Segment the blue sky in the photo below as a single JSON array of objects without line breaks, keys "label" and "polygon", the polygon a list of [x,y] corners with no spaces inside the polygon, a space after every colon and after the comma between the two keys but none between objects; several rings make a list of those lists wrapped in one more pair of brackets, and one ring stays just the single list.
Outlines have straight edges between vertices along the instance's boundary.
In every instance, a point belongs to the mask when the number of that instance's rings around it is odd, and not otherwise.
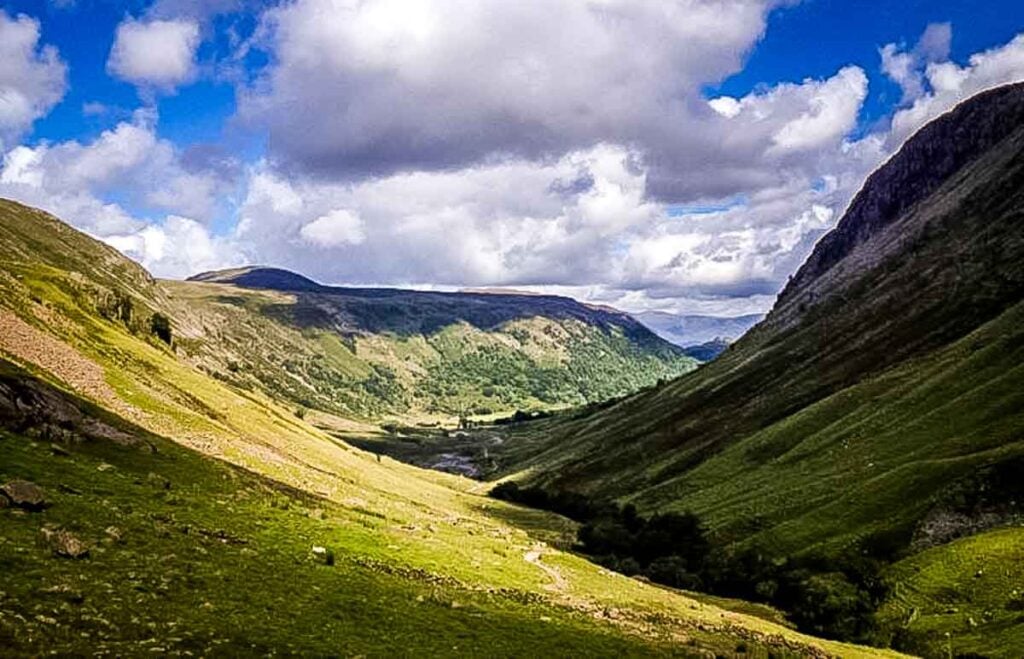
[{"label": "blue sky", "polygon": [[1007,0],[984,2],[965,0],[880,0],[808,0],[775,11],[769,18],[765,38],[756,46],[743,70],[713,89],[733,95],[742,95],[759,85],[770,85],[778,81],[825,76],[844,65],[852,63],[860,65],[870,75],[871,91],[860,118],[865,126],[888,115],[900,99],[899,88],[884,76],[879,67],[878,48],[887,43],[913,43],[929,24],[949,22],[955,29],[950,58],[963,62],[972,54],[1009,41],[1024,28],[1024,3]]},{"label": "blue sky", "polygon": [[41,205],[167,276],[252,261],[291,267],[328,282],[427,286],[504,285],[567,293],[631,308],[738,313],[767,308],[777,288],[839,216],[864,176],[922,123],[978,89],[1020,79],[1024,69],[1024,2],[907,2],[724,0],[717,6],[687,0],[659,3],[557,1],[509,3],[432,0],[411,5],[388,0],[296,0],[289,2],[166,0],[0,0],[1,28],[30,40],[0,65],[0,100],[6,88],[26,102],[7,118],[0,110],[0,194]]}]

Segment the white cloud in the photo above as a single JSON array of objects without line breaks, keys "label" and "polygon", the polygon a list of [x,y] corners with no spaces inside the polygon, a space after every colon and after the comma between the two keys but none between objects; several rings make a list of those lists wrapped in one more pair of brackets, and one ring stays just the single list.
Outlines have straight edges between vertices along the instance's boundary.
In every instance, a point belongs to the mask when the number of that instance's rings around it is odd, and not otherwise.
[{"label": "white cloud", "polygon": [[728,118],[732,118],[738,115],[742,110],[742,105],[737,99],[726,96],[711,99],[708,104],[712,109],[721,115]]},{"label": "white cloud", "polygon": [[66,87],[66,68],[54,46],[40,46],[40,26],[38,22],[24,15],[13,18],[0,9],[0,153],[30,128],[33,122],[44,115],[63,98]]},{"label": "white cloud", "polygon": [[167,91],[172,91],[179,86],[192,80],[196,74],[196,52],[201,38],[198,23],[192,20],[159,20],[139,21],[129,17],[118,26],[115,41],[106,67],[113,75],[139,86]]},{"label": "white cloud", "polygon": [[949,58],[952,36],[952,27],[950,23],[933,23],[928,25],[913,50],[905,50],[894,43],[885,44],[880,50],[882,72],[899,85],[903,93],[902,103],[909,104],[921,97],[928,89],[923,70],[931,64],[944,62]]},{"label": "white cloud", "polygon": [[807,102],[809,107],[800,116],[781,127],[773,136],[774,146],[783,151],[809,150],[839,143],[854,127],[862,104],[867,94],[867,77],[859,67],[846,67],[832,78],[819,84],[806,80],[800,91],[810,95]]},{"label": "white cloud", "polygon": [[308,242],[319,247],[337,247],[349,244],[356,245],[365,242],[365,234],[362,220],[355,214],[345,209],[337,209],[319,217],[301,228],[300,235]]},{"label": "white cloud", "polygon": [[[156,136],[153,115],[147,111],[137,111],[131,120],[119,124],[87,143],[72,141],[53,144],[43,143],[35,147],[19,146],[5,154],[0,172],[0,194],[43,208],[98,236],[133,231],[143,225],[119,204],[127,204],[157,213],[163,211],[209,221],[216,215],[232,182],[224,179],[220,172],[188,165],[179,150],[171,143]],[[115,193],[120,203],[107,202]]]},{"label": "white cloud", "polygon": [[183,278],[202,271],[242,264],[244,260],[228,239],[212,237],[202,224],[188,218],[172,215],[159,224],[149,224],[135,233],[105,236],[104,241],[142,264],[157,276],[172,278]]},{"label": "white cloud", "polygon": [[763,33],[766,14],[777,0],[676,0],[653,3],[618,0],[531,0],[482,3],[475,0],[426,0],[412,4],[390,0],[298,0],[265,13],[262,45],[272,51],[274,65],[242,97],[242,113],[252,124],[268,129],[273,156],[303,170],[354,178],[420,169],[435,170],[470,166],[495,157],[553,158],[603,142],[630,144],[662,160],[658,194],[678,194],[669,189],[672,178],[701,161],[709,179],[729,180],[733,154],[716,155],[714,140],[702,138],[699,122],[705,113],[692,107],[702,87],[740,69],[743,55]]},{"label": "white cloud", "polygon": [[1020,34],[1007,44],[972,55],[965,67],[952,62],[929,62],[922,73],[928,89],[920,95],[910,106],[900,110],[894,115],[889,140],[890,147],[896,147],[923,125],[947,111],[963,100],[983,90],[1004,84],[1024,80],[1024,34]]},{"label": "white cloud", "polygon": [[[430,283],[454,285],[537,283],[577,283],[606,269],[602,259],[618,235],[650,220],[660,209],[644,198],[645,179],[632,154],[624,148],[601,145],[585,151],[573,152],[555,161],[536,163],[520,159],[444,172],[417,172],[352,183],[328,183],[297,177],[288,178],[265,165],[252,172],[238,230],[238,240],[273,263],[299,268],[326,281]],[[337,259],[310,258],[309,249],[332,248]]]}]

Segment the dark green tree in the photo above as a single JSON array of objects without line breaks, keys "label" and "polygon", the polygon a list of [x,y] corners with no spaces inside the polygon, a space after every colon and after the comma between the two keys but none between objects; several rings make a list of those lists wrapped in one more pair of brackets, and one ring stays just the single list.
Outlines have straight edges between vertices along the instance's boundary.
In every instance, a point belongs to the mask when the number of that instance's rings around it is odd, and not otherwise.
[{"label": "dark green tree", "polygon": [[155,313],[151,318],[150,327],[152,334],[168,345],[172,343],[172,331],[171,322],[169,318],[163,314],[159,313]]}]

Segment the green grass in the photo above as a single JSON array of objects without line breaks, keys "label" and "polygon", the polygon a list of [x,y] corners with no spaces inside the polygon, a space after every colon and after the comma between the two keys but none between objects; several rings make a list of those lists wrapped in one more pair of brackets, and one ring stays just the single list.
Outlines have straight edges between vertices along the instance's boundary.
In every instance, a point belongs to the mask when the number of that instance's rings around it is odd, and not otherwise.
[{"label": "green grass", "polygon": [[893,565],[886,576],[893,586],[893,595],[879,613],[910,650],[929,656],[940,656],[972,653],[992,657],[1017,657],[1024,645],[1024,529],[1018,527],[991,531],[928,550]]},{"label": "green grass", "polygon": [[[619,633],[563,608],[466,588],[429,578],[406,578],[366,567],[363,559],[372,552],[373,538],[357,532],[366,548],[351,540],[351,522],[338,520],[337,505],[286,490],[247,473],[198,458],[161,442],[157,456],[99,446],[77,446],[70,457],[55,457],[48,446],[7,434],[0,436],[0,478],[28,478],[44,487],[54,506],[40,514],[0,510],[0,569],[5,574],[0,597],[0,640],[7,654],[112,652],[130,654],[148,651],[235,654],[293,653],[302,655],[361,654],[380,656],[415,650],[426,655],[555,656],[571,652],[595,656],[671,654],[672,647]],[[61,524],[92,546],[90,558],[77,561],[53,557],[36,543],[43,524]],[[333,548],[337,563],[329,567],[310,559],[313,544]],[[313,509],[323,511],[323,520],[309,516]]]}]

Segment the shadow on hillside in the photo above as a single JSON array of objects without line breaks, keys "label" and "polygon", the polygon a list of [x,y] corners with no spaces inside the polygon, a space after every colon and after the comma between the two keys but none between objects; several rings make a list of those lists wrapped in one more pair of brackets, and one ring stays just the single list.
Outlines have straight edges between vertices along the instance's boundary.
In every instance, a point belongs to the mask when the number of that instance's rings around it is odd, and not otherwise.
[{"label": "shadow on hillside", "polygon": [[401,290],[326,288],[319,292],[287,291],[295,296],[295,303],[263,305],[260,312],[275,321],[305,329],[319,329],[345,333],[390,333],[403,337],[432,334],[448,326],[464,323],[483,331],[493,331],[513,321],[543,318],[559,321],[575,320],[598,328],[607,335],[619,330],[626,338],[641,345],[666,348],[665,344],[644,326],[627,314],[584,305],[568,298],[546,296],[406,291]]}]

